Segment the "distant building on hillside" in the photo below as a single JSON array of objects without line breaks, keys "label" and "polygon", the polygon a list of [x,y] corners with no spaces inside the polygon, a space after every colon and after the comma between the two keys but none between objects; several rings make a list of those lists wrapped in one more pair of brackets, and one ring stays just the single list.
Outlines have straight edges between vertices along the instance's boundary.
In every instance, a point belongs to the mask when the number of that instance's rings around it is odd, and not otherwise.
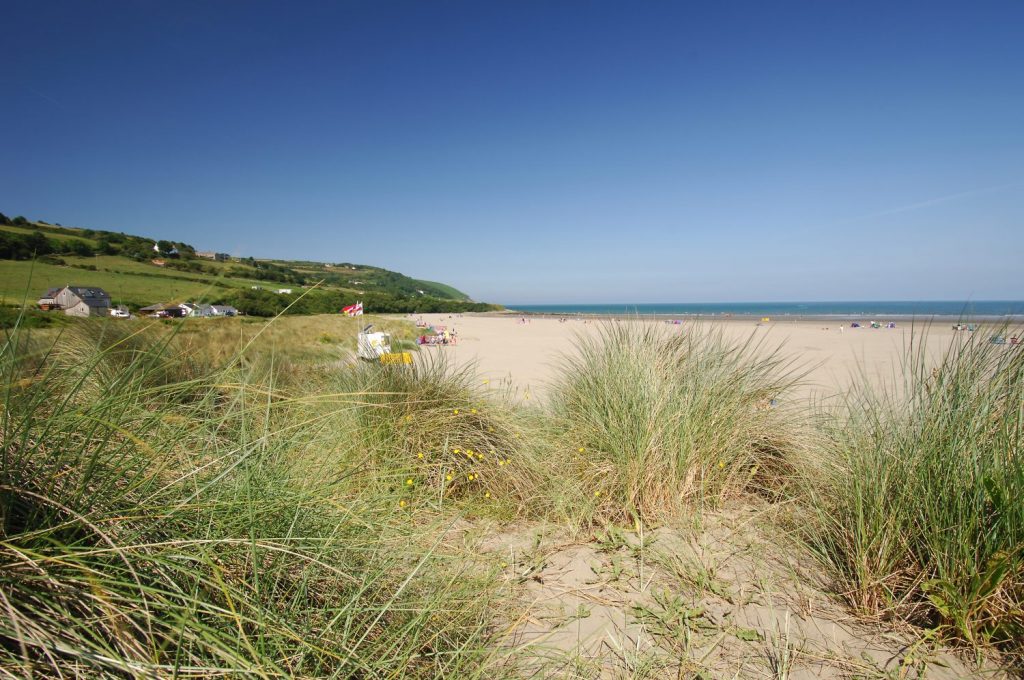
[{"label": "distant building on hillside", "polygon": [[178,318],[191,317],[235,316],[239,314],[237,309],[228,305],[214,305],[202,303],[186,302],[179,303],[174,302],[158,303],[139,309],[140,314],[149,316]]},{"label": "distant building on hillside", "polygon": [[281,288],[276,290],[277,295],[278,294],[291,294],[293,289],[289,288]]},{"label": "distant building on hillside", "polygon": [[65,286],[48,290],[38,301],[39,308],[49,310],[63,310],[67,315],[83,317],[94,316],[107,316],[111,307],[110,297],[103,289],[94,287]]},{"label": "distant building on hillside", "polygon": [[230,260],[230,255],[226,253],[219,253],[212,251],[196,251],[195,255],[200,258],[214,260],[220,262],[225,262]]},{"label": "distant building on hillside", "polygon": [[170,302],[168,303],[159,303],[140,308],[139,313],[150,317],[167,318],[180,318],[187,315],[187,310],[182,304]]},{"label": "distant building on hillside", "polygon": [[149,315],[163,310],[173,303],[157,303],[152,305],[146,306],[139,309],[139,314]]},{"label": "distant building on hillside", "polygon": [[194,303],[184,302],[180,306],[187,317],[209,317],[214,316],[213,306],[208,304],[200,303]]}]

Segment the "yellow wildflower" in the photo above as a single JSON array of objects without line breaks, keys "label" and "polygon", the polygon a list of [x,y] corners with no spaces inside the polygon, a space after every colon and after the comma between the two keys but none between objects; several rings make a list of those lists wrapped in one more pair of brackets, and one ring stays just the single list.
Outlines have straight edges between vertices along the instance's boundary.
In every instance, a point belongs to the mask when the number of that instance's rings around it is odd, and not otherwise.
[{"label": "yellow wildflower", "polygon": [[454,415],[458,415],[459,414],[459,410],[458,409],[454,409],[453,412]]},{"label": "yellow wildflower", "polygon": [[468,480],[471,481],[475,479],[475,477],[473,474],[469,474],[468,476]]},{"label": "yellow wildflower", "polygon": [[595,497],[600,497],[601,493],[600,491],[595,491],[594,494]]},{"label": "yellow wildflower", "polygon": [[718,466],[720,469],[724,468],[725,464],[724,461],[720,461]]},{"label": "yellow wildflower", "polygon": [[405,500],[401,500],[399,504],[400,507],[402,508],[406,507],[407,503]]},{"label": "yellow wildflower", "polygon": [[585,449],[584,447],[579,447],[578,450],[579,453],[584,453]]},{"label": "yellow wildflower", "polygon": [[406,480],[406,485],[408,486],[412,486],[413,484],[414,483],[412,478],[410,478]]},{"label": "yellow wildflower", "polygon": [[451,474],[447,474],[446,476],[446,480],[448,481],[452,481],[453,479],[453,475]]},{"label": "yellow wildflower", "polygon": [[490,498],[491,496],[490,492],[486,492],[485,494],[485,498]]},{"label": "yellow wildflower", "polygon": [[424,454],[421,452],[417,454],[418,459],[422,459],[424,458]]},{"label": "yellow wildflower", "polygon": [[503,466],[505,462],[505,461],[499,459],[498,463],[500,465],[498,466]]},{"label": "yellow wildflower", "polygon": [[477,409],[474,408],[470,410],[471,414],[475,414],[477,413]]},{"label": "yellow wildflower", "polygon": [[453,448],[453,453],[457,454],[461,452],[461,449],[457,448]]}]

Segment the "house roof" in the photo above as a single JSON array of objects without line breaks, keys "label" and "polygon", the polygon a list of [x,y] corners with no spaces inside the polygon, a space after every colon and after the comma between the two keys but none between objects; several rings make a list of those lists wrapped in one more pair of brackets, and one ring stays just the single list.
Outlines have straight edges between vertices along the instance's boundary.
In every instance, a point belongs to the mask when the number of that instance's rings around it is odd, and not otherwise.
[{"label": "house roof", "polygon": [[92,287],[68,286],[68,290],[82,298],[108,298],[110,297],[102,288]]},{"label": "house roof", "polygon": [[103,307],[110,306],[110,297],[102,288],[92,287],[67,286],[68,290],[78,297],[82,302],[91,307]]}]

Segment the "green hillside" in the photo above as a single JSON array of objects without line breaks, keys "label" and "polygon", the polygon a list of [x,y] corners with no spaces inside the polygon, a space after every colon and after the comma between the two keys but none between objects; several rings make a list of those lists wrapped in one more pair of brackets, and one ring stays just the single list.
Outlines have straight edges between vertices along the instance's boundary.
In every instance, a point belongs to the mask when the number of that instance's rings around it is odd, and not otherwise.
[{"label": "green hillside", "polygon": [[155,303],[185,301],[231,304],[250,315],[272,315],[288,309],[288,313],[330,313],[361,299],[370,311],[384,312],[481,311],[498,307],[472,301],[466,294],[446,284],[420,280],[378,267],[360,264],[226,257],[223,261],[201,257],[191,244],[86,228],[74,228],[16,217],[12,219],[0,213],[0,303],[10,305],[32,302],[48,289],[68,285],[104,287],[114,302],[135,309]]}]

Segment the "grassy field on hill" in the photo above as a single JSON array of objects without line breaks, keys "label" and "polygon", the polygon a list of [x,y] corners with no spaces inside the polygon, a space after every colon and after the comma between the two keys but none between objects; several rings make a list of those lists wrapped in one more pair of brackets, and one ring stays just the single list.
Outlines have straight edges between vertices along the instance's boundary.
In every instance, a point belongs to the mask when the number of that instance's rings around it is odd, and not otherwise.
[{"label": "grassy field on hill", "polygon": [[[98,286],[108,290],[115,304],[123,304],[135,309],[157,303],[192,301],[231,304],[250,315],[271,316],[289,307],[289,313],[320,313],[334,311],[362,299],[378,311],[390,312],[483,310],[495,307],[472,302],[467,295],[445,284],[419,280],[378,267],[348,263],[295,262],[269,259],[231,258],[226,261],[199,258],[191,245],[174,241],[162,241],[101,230],[69,228],[0,215],[0,303],[12,306],[37,299],[46,289],[67,285]],[[292,304],[307,291],[316,289],[298,305]],[[279,288],[293,291],[278,296]]]},{"label": "grassy field on hill", "polygon": [[188,281],[181,276],[152,276],[131,272],[134,262],[126,262],[125,271],[94,271],[39,262],[13,261],[0,261],[0,292],[4,304],[17,305],[25,299],[26,289],[28,293],[27,301],[31,304],[49,288],[67,285],[92,286],[102,287],[109,293],[114,304],[129,304],[136,308],[161,301],[180,299],[184,300],[201,299],[224,288],[213,281],[205,282]]},{"label": "grassy field on hill", "polygon": [[7,330],[0,348],[0,434],[1,593],[0,666],[8,675],[499,678],[828,677],[1007,677],[1021,671],[1024,634],[1024,351],[967,338],[930,371],[909,351],[900,389],[852,392],[844,406],[820,414],[771,406],[797,377],[761,347],[731,343],[712,331],[635,334],[615,323],[564,361],[549,404],[523,403],[499,386],[444,362],[444,348],[427,350],[412,368],[352,360],[355,332],[368,321],[390,329],[401,342],[416,331],[403,321],[326,315],[274,319],[84,321],[55,328]]}]

